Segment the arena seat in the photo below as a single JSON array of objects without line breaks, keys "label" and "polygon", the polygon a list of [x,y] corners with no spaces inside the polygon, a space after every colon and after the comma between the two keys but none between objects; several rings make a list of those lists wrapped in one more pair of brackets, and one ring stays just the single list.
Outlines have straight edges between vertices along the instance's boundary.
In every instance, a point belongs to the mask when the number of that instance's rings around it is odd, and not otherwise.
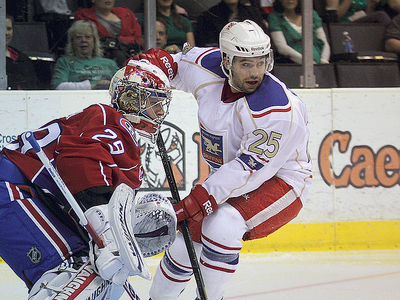
[{"label": "arena seat", "polygon": [[[301,88],[300,77],[303,72],[303,67],[298,64],[275,64],[272,73],[277,77],[283,81],[288,87],[293,88]],[[316,78],[316,83],[318,88],[333,88],[337,87],[336,75],[335,74],[334,65],[330,64],[318,64],[314,66],[314,74]]]},{"label": "arena seat", "polygon": [[[397,61],[398,59],[397,54],[384,51],[384,46],[383,41],[385,30],[385,26],[378,23],[331,23],[329,25],[330,42],[332,57],[332,61],[349,60],[354,62],[365,61]],[[345,31],[349,32],[349,36],[352,38],[355,50],[355,54],[346,56],[344,52],[343,39],[343,32]]]},{"label": "arena seat", "polygon": [[339,62],[335,64],[337,73],[338,87],[344,88],[349,87],[400,87],[400,78],[399,65],[395,62],[378,62],[344,63]]},{"label": "arena seat", "polygon": [[47,33],[46,26],[44,22],[14,22],[14,32],[12,40],[10,44],[12,46],[23,52],[29,56],[31,60],[38,60],[54,62],[56,58],[54,54],[49,50],[49,45]]},{"label": "arena seat", "polygon": [[41,85],[41,89],[49,89],[54,65],[56,61],[57,57],[54,53],[49,50],[49,45],[47,32],[45,22],[14,22],[14,32],[12,40],[10,44],[12,46],[26,54],[33,61],[35,69]]}]

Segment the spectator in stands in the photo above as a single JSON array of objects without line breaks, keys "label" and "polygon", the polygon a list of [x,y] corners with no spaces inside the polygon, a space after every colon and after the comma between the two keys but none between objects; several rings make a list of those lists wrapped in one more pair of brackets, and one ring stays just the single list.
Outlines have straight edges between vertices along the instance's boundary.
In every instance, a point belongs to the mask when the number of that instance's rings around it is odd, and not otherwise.
[{"label": "spectator in stands", "polygon": [[218,46],[219,33],[226,24],[232,21],[243,21],[247,19],[254,21],[267,33],[267,29],[265,21],[262,16],[261,10],[252,5],[244,5],[238,0],[222,0],[222,1],[201,14],[197,19],[195,34],[196,42],[198,46]]},{"label": "spectator in stands", "polygon": [[385,26],[389,24],[391,20],[389,16],[386,12],[382,11],[376,11],[377,4],[381,1],[379,0],[335,0],[336,2],[338,19],[340,23],[348,23],[352,22],[361,23],[381,23],[385,25]]},{"label": "spectator in stands", "polygon": [[140,25],[134,13],[128,7],[114,7],[115,0],[93,0],[94,5],[89,8],[79,8],[76,13],[75,20],[84,20],[93,22],[96,26],[105,52],[105,57],[111,58],[115,60],[120,68],[123,66],[127,58],[128,58],[139,52],[143,49],[142,30]]},{"label": "spectator in stands", "polygon": [[[168,33],[167,43],[166,47],[169,47],[169,51],[167,48],[166,50],[172,53],[176,53],[176,49],[182,50],[182,47],[185,42],[189,42],[193,46],[195,45],[195,41],[192,24],[187,17],[178,13],[176,5],[173,0],[156,0],[157,10],[157,17],[164,19],[168,25],[167,29]],[[140,22],[144,21],[144,17],[138,18]],[[179,11],[182,11],[182,8],[179,8]]]},{"label": "spectator in stands", "polygon": [[[161,48],[164,49],[164,48],[167,44],[168,33],[167,26],[168,26],[166,22],[163,18],[157,17],[156,20],[156,44],[157,48]],[[180,51],[175,52],[176,53]]]},{"label": "spectator in stands", "polygon": [[269,14],[273,12],[274,11],[273,6],[274,0],[260,0],[260,4],[262,11],[263,16],[267,18]]},{"label": "spectator in stands", "polygon": [[119,68],[114,60],[102,57],[102,51],[96,25],[89,21],[80,20],[73,23],[69,29],[67,39],[68,39],[65,51],[65,56],[59,58],[56,63],[51,84],[52,88],[62,90],[66,89],[70,90],[73,89],[75,90],[84,89],[88,90],[93,89],[108,89],[112,77]]},{"label": "spectator in stands", "polygon": [[386,12],[389,16],[392,19],[400,13],[400,0],[380,0],[377,4],[375,10],[381,10]]},{"label": "spectator in stands", "polygon": [[389,52],[393,52],[399,54],[400,56],[400,14],[399,14],[395,17],[394,17],[392,21],[387,28],[386,31],[384,39],[385,39],[385,50]]},{"label": "spectator in stands", "polygon": [[173,54],[181,51],[179,47],[175,44],[167,46],[168,32],[168,25],[164,18],[160,17],[156,17],[156,44],[157,48],[161,48],[167,50],[168,52]]},{"label": "spectator in stands", "polygon": [[[302,63],[302,25],[301,4],[301,0],[275,0],[274,5],[274,13],[269,14],[268,21],[272,40],[279,54],[290,59],[290,61],[300,64]],[[330,55],[330,47],[328,43],[326,35],[323,28],[321,19],[315,10],[313,13],[313,53],[314,63],[329,63]]]},{"label": "spectator in stands", "polygon": [[[337,23],[338,21],[338,17],[337,13],[339,2],[339,0],[325,0],[325,3],[322,4],[326,6],[323,9],[324,16],[321,16],[321,12],[317,11],[321,17],[323,21],[324,22],[328,24],[331,23]],[[316,1],[315,0],[314,5],[315,7],[315,3],[319,3]]]},{"label": "spectator in stands", "polygon": [[9,45],[13,37],[13,17],[7,14],[6,19],[6,38],[5,42],[6,60],[7,89],[12,90],[30,90],[39,88],[39,83],[37,75],[35,71],[34,65],[27,55]]}]

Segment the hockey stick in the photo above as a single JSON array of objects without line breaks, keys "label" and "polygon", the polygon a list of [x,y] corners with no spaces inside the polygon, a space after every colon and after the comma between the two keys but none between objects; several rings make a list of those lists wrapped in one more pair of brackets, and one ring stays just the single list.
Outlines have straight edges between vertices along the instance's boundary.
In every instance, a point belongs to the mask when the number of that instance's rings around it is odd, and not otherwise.
[{"label": "hockey stick", "polygon": [[[86,229],[96,244],[100,249],[105,247],[104,241],[100,238],[91,225],[88,221],[83,211],[76,201],[74,197],[59,174],[46,155],[38,143],[33,133],[28,131],[25,135],[26,140],[30,143],[33,149],[58,187],[64,196],[79,219],[80,224]],[[124,282],[124,288],[127,293],[132,300],[140,300],[139,296],[135,293],[132,287],[127,280]]]},{"label": "hockey stick", "polygon": [[[199,265],[191,236],[188,225],[186,220],[182,220],[179,224],[181,228],[191,263],[194,275],[201,300],[208,300],[205,286]],[[163,165],[169,185],[172,196],[175,201],[179,202],[181,201],[176,183],[168,156],[162,136],[160,131],[157,138],[157,144]]]}]

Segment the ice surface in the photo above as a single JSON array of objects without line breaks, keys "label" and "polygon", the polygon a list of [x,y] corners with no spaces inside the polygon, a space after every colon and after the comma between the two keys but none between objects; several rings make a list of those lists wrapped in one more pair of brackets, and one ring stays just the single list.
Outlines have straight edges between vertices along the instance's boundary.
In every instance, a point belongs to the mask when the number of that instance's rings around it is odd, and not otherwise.
[{"label": "ice surface", "polygon": [[[254,254],[242,254],[239,267],[231,282],[230,287],[225,296],[224,300],[329,300],[395,300],[400,299],[400,250],[370,250],[365,251],[305,252]],[[22,281],[16,276],[6,264],[2,263],[0,267],[0,300],[27,299],[27,290]],[[142,300],[148,300],[148,292],[151,282],[138,277],[131,277],[130,282]],[[195,282],[193,279],[178,300],[193,300],[195,296]],[[153,275],[161,257],[146,258],[146,260]],[[125,295],[120,299],[129,300],[129,296]]]}]

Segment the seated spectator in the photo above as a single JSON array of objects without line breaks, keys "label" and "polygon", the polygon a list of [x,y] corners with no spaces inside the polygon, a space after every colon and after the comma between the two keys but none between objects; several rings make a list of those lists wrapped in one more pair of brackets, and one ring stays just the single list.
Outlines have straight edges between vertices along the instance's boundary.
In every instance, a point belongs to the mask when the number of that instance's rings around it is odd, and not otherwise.
[{"label": "seated spectator", "polygon": [[399,54],[400,56],[400,14],[393,18],[393,19],[387,28],[386,31],[384,39],[385,39],[385,50],[389,52],[393,52]]},{"label": "seated spectator", "polygon": [[389,16],[392,19],[400,13],[400,0],[380,0],[379,3],[377,3],[375,10],[381,10],[386,12]]},{"label": "seated spectator", "polygon": [[119,68],[114,60],[102,57],[102,51],[96,25],[89,21],[80,20],[73,23],[68,31],[66,48],[65,53],[66,55],[59,58],[56,63],[52,80],[51,85],[53,89],[64,90],[76,90],[105,89],[109,88],[110,81],[115,73]]},{"label": "seated spectator", "polygon": [[156,44],[157,48],[161,48],[166,50],[167,51],[172,54],[177,53],[181,51],[179,47],[175,44],[167,46],[168,32],[168,25],[165,20],[161,17],[157,17],[156,20]]},{"label": "seated spectator", "polygon": [[265,21],[262,16],[260,9],[250,5],[244,5],[238,0],[222,0],[220,3],[212,7],[208,10],[204,12],[198,17],[197,21],[195,35],[197,46],[211,46],[215,47],[218,46],[219,37],[219,33],[226,24],[232,21],[243,21],[247,19],[254,21],[267,33],[267,29]]},{"label": "seated spectator", "polygon": [[339,0],[325,0],[325,16],[322,18],[324,22],[328,24],[331,23],[337,23],[338,21],[338,17],[337,13],[339,2]]},{"label": "seated spectator", "polygon": [[120,68],[123,66],[127,58],[128,58],[139,52],[143,49],[142,30],[140,25],[133,12],[126,7],[114,7],[115,0],[93,0],[94,5],[90,8],[79,8],[76,13],[75,20],[84,20],[93,22],[96,26],[105,51],[105,57],[111,58],[115,60]]},{"label": "seated spectator", "polygon": [[274,0],[260,0],[260,4],[262,11],[263,16],[267,18],[268,15],[274,11],[273,6]]},{"label": "seated spectator", "polygon": [[[182,50],[182,47],[185,42],[189,42],[191,45],[195,46],[195,40],[192,25],[188,18],[178,13],[177,8],[173,0],[156,0],[157,12],[157,17],[165,20],[167,24],[168,36],[166,48],[167,46],[175,51],[170,53],[176,53],[176,49]],[[144,16],[138,18],[143,25]],[[180,7],[180,12],[182,9]]]},{"label": "seated spectator", "polygon": [[[301,4],[301,0],[275,0],[274,5],[274,13],[269,14],[268,21],[272,40],[279,54],[290,59],[294,63],[302,64],[302,25]],[[327,40],[326,35],[323,29],[321,19],[315,10],[313,13],[313,53],[314,63],[329,63],[330,55],[330,47]]]},{"label": "seated spectator", "polygon": [[156,47],[159,48],[164,49],[164,48],[167,44],[168,33],[167,26],[168,26],[166,22],[163,18],[157,17],[156,20]]},{"label": "seated spectator", "polygon": [[6,38],[5,42],[6,52],[6,65],[7,85],[7,89],[12,90],[30,90],[39,88],[39,83],[37,75],[35,71],[34,65],[27,55],[9,45],[12,39],[13,35],[13,17],[7,14],[6,19]]},{"label": "seated spectator", "polygon": [[377,3],[381,0],[336,0],[337,12],[338,19],[340,23],[348,23],[352,22],[361,23],[381,23],[385,25],[385,26],[389,24],[391,20],[389,16],[386,12],[382,11],[376,11]]}]

